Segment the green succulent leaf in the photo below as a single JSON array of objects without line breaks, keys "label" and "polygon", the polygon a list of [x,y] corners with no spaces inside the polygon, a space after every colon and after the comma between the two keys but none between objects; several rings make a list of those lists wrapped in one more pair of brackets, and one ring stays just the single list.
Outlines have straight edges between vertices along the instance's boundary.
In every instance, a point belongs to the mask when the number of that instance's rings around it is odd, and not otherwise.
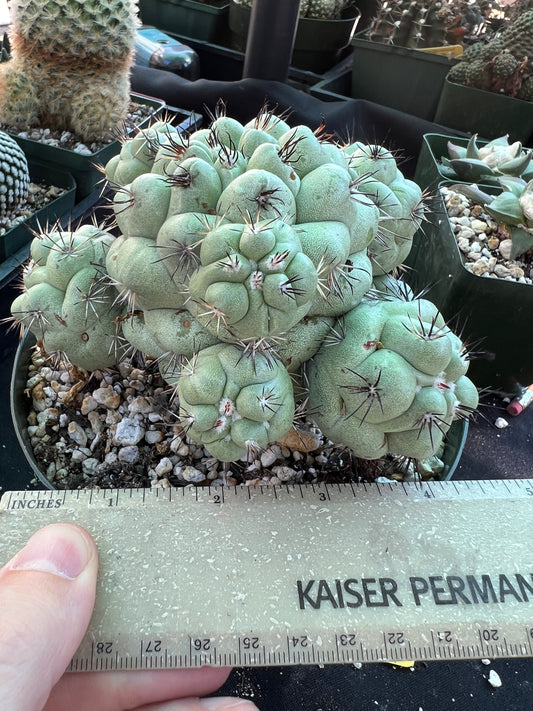
[{"label": "green succulent leaf", "polygon": [[466,149],[466,153],[465,157],[468,159],[473,159],[475,160],[479,158],[477,143],[477,139],[478,135],[474,134],[469,140]]},{"label": "green succulent leaf", "polygon": [[[462,146],[455,144],[454,145],[450,140],[447,144],[448,153],[450,159],[460,159],[466,157],[466,149]],[[448,160],[443,157],[442,161],[443,163]]]},{"label": "green succulent leaf", "polygon": [[510,229],[510,234],[512,242],[511,259],[514,259],[529,250],[533,245],[533,233],[525,228],[523,227],[517,226]]},{"label": "green succulent leaf", "polygon": [[496,175],[493,169],[481,160],[470,158],[466,159],[454,159],[450,161],[450,164],[459,178],[463,180],[477,182],[482,177]]},{"label": "green succulent leaf", "polygon": [[494,198],[490,204],[485,207],[487,211],[496,221],[509,225],[517,225],[523,222],[524,218],[518,197],[510,192],[503,192]]},{"label": "green succulent leaf", "polygon": [[527,151],[521,155],[498,166],[498,170],[501,174],[512,176],[521,176],[528,167],[531,161],[532,154],[531,151]]}]

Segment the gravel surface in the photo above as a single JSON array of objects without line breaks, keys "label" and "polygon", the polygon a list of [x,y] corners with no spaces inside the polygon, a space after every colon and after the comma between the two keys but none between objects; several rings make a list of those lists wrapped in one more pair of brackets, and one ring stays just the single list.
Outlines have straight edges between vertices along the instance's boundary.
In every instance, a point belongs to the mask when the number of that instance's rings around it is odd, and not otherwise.
[{"label": "gravel surface", "polygon": [[512,244],[506,226],[498,224],[485,212],[483,206],[473,203],[465,196],[448,188],[443,186],[441,191],[454,231],[458,246],[463,256],[466,269],[474,274],[487,278],[508,280],[533,285],[533,248],[515,260],[510,257]]},{"label": "gravel surface", "polygon": [[424,478],[438,477],[443,462],[435,458],[418,473],[390,459],[371,461],[356,459],[348,448],[332,445],[310,422],[299,431],[292,429],[282,442],[272,444],[251,460],[225,464],[211,456],[205,448],[190,441],[177,419],[178,401],[155,367],[125,360],[114,370],[87,372],[65,364],[46,360],[37,348],[32,355],[25,392],[32,399],[29,403],[28,431],[35,458],[40,468],[56,488],[133,487],[204,485],[219,486],[294,483],[368,481],[384,479],[412,480],[420,476]]}]

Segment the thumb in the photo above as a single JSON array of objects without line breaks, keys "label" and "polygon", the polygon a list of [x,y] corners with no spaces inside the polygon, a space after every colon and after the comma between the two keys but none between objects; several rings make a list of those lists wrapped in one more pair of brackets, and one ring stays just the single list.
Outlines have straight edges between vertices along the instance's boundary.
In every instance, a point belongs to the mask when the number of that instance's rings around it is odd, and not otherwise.
[{"label": "thumb", "polygon": [[0,687],[2,691],[3,707],[15,711],[39,711],[44,705],[52,688],[63,674],[83,637],[93,610],[97,570],[97,554],[94,542],[87,532],[74,524],[56,524],[45,527],[33,535],[27,544],[0,572]]}]

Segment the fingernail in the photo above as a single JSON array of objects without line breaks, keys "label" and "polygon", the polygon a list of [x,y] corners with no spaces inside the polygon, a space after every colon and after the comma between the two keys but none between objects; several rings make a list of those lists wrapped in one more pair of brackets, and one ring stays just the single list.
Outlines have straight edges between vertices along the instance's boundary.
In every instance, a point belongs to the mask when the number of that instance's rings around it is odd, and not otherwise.
[{"label": "fingernail", "polygon": [[7,567],[14,571],[20,571],[29,570],[49,573],[70,580],[77,578],[87,565],[92,554],[86,535],[78,526],[67,524],[56,524],[45,527],[34,534],[23,549],[11,560]]},{"label": "fingernail", "polygon": [[199,699],[200,706],[207,711],[257,711],[257,707],[249,701],[234,697],[211,697],[209,698],[203,698]]}]

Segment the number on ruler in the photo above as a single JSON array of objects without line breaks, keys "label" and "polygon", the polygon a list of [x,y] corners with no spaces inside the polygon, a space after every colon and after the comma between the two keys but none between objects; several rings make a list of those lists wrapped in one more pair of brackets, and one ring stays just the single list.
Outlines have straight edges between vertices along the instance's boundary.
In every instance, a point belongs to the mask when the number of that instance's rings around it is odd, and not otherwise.
[{"label": "number on ruler", "polygon": [[394,645],[399,644],[397,645],[405,644],[405,637],[404,632],[387,632],[387,643]]},{"label": "number on ruler", "polygon": [[192,640],[192,645],[194,650],[199,652],[202,651],[209,651],[211,648],[211,640],[208,638],[196,638]]},{"label": "number on ruler", "polygon": [[344,647],[349,646],[354,646],[356,643],[356,635],[354,634],[340,634],[338,640],[339,640],[339,644]]},{"label": "number on ruler", "polygon": [[146,653],[158,653],[161,651],[162,647],[162,641],[160,640],[151,640],[149,641],[148,641],[144,649],[145,654]]},{"label": "number on ruler", "polygon": [[494,641],[498,641],[499,639],[499,633],[497,629],[483,629],[481,633],[482,639],[487,642]]},{"label": "number on ruler", "polygon": [[307,636],[305,635],[301,635],[299,636],[294,636],[290,638],[292,646],[292,647],[297,648],[305,648],[308,646],[309,640]]},{"label": "number on ruler", "polygon": [[242,645],[245,650],[258,649],[259,647],[259,638],[257,637],[244,637],[242,640]]},{"label": "number on ruler", "polygon": [[96,653],[99,654],[105,654],[107,655],[112,653],[113,651],[113,642],[97,642],[96,645]]}]

